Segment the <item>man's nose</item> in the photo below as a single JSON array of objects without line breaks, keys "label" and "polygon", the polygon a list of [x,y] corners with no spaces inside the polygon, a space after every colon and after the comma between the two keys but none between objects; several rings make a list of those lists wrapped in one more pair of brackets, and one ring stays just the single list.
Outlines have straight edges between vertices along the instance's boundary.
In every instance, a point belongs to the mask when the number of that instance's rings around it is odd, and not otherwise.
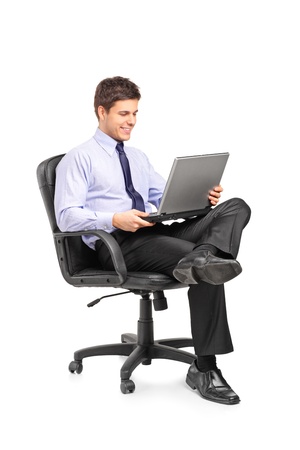
[{"label": "man's nose", "polygon": [[130,115],[129,115],[127,120],[128,124],[133,125],[135,124],[136,120],[136,116],[132,114]]}]

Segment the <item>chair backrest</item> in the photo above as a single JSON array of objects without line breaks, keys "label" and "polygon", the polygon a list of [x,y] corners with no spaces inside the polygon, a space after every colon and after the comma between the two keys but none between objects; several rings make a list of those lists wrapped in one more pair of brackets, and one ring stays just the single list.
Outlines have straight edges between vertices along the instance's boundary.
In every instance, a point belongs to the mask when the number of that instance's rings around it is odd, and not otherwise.
[{"label": "chair backrest", "polygon": [[37,169],[37,177],[40,190],[44,203],[48,216],[51,228],[53,232],[57,231],[58,229],[55,216],[54,207],[54,196],[55,188],[56,172],[56,168],[59,162],[60,162],[64,155],[64,154],[52,157],[40,163]]},{"label": "chair backrest", "polygon": [[[37,168],[37,177],[39,186],[52,231],[54,234],[59,231],[56,220],[54,208],[54,198],[56,174],[56,167],[64,155],[64,154],[52,157],[40,163]],[[71,275],[90,267],[99,267],[99,264],[96,253],[84,244],[80,236],[71,237],[66,240],[66,250],[68,254],[68,270]]]}]

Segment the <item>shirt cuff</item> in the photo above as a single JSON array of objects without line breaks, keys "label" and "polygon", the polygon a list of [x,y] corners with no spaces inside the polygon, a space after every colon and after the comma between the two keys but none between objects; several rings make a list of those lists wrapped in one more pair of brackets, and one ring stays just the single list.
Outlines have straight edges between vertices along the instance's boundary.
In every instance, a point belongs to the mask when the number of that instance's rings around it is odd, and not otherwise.
[{"label": "shirt cuff", "polygon": [[112,224],[112,220],[114,213],[106,212],[105,213],[101,212],[96,212],[97,222],[97,229],[102,229],[107,232],[110,233],[116,230],[116,229]]}]

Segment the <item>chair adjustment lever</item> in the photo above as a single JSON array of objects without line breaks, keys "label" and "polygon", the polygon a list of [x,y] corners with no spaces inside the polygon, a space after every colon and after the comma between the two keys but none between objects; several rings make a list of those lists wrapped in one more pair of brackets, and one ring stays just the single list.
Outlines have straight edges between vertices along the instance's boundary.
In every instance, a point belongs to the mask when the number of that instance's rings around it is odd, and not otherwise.
[{"label": "chair adjustment lever", "polygon": [[123,292],[114,294],[106,295],[94,300],[94,301],[91,302],[87,304],[87,307],[92,307],[99,303],[102,299],[115,296],[127,294],[131,292],[130,290]]}]

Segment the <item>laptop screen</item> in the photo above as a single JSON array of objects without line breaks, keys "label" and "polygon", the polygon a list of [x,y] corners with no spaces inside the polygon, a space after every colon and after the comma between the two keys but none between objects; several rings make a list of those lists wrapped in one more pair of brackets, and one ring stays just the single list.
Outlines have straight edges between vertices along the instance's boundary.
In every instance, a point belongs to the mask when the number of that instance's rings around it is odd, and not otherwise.
[{"label": "laptop screen", "polygon": [[208,154],[191,156],[175,157],[158,210],[158,214],[167,214],[202,209],[211,206],[208,199],[209,191],[220,184],[221,179],[229,156],[228,152],[222,153]]}]

